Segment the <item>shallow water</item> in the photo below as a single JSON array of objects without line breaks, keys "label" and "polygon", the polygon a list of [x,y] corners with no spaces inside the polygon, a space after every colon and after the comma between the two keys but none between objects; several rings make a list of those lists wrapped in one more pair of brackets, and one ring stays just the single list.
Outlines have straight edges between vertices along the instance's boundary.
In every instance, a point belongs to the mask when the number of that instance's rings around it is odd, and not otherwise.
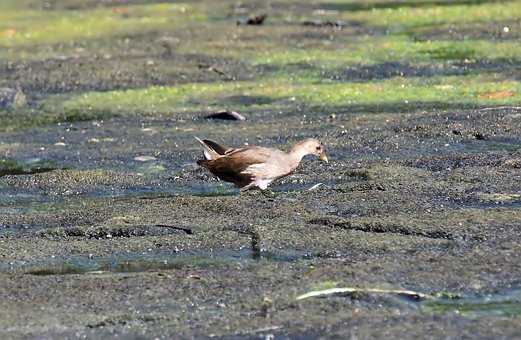
[{"label": "shallow water", "polygon": [[301,251],[283,251],[279,252],[257,251],[250,249],[244,248],[238,250],[228,249],[173,251],[150,251],[139,253],[125,253],[113,254],[107,257],[89,256],[76,256],[64,259],[60,258],[53,258],[30,261],[19,261],[7,263],[0,263],[0,272],[29,274],[34,275],[55,275],[78,274],[123,273],[168,270],[185,267],[204,268],[244,264],[253,261],[291,262],[299,260],[311,259],[310,255]]},{"label": "shallow water", "polygon": [[454,313],[471,318],[477,318],[485,316],[490,316],[513,317],[521,315],[521,289],[508,289],[510,290],[500,291],[496,293],[482,294],[478,294],[466,296],[459,296],[451,298],[437,298],[433,300],[424,302],[421,307],[424,312],[440,314],[449,313]]}]

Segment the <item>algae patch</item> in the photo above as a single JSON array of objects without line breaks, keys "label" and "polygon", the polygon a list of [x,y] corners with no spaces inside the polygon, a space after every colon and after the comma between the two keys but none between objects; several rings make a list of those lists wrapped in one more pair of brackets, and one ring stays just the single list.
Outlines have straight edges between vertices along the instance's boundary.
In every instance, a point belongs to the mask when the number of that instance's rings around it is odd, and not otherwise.
[{"label": "algae patch", "polygon": [[521,290],[513,290],[505,293],[488,294],[484,295],[479,295],[468,297],[444,298],[440,298],[428,301],[423,304],[422,309],[424,312],[437,314],[448,313],[456,313],[467,317],[474,318],[484,316],[497,316],[512,317],[521,315]]},{"label": "algae patch", "polygon": [[263,251],[259,253],[251,249],[244,248],[237,250],[226,249],[216,250],[165,251],[159,252],[148,251],[141,253],[118,253],[105,257],[96,257],[91,255],[70,257],[66,259],[53,258],[26,262],[20,261],[0,264],[0,271],[5,272],[30,274],[35,275],[95,274],[108,272],[117,273],[122,273],[179,269],[185,267],[203,268],[224,267],[255,261],[291,262],[308,258],[307,254],[302,252],[292,252],[276,253]]},{"label": "algae patch", "polygon": [[[131,32],[140,32],[165,28],[171,25],[174,17],[177,24],[185,24],[189,22],[202,20],[204,15],[188,5],[171,4],[163,3],[164,4],[140,5],[133,5],[116,10],[109,8],[98,8],[80,11],[43,11],[4,9],[0,15],[0,45],[11,47],[17,47],[45,43],[49,44],[58,43],[65,43],[81,39],[92,39],[110,35],[114,36]],[[31,18],[31,20],[24,20],[24,18]]]},{"label": "algae patch", "polygon": [[444,292],[432,295],[409,290],[395,289],[366,288],[346,287],[338,288],[336,281],[332,288],[313,290],[304,294],[297,296],[295,300],[302,300],[312,298],[326,298],[332,296],[349,296],[352,298],[358,298],[366,294],[389,295],[396,295],[407,299],[407,302],[418,304],[420,308],[424,313],[435,314],[456,313],[465,317],[474,318],[485,316],[501,316],[512,317],[521,315],[521,290],[511,290],[503,293],[483,294],[477,294],[473,296],[462,296]]},{"label": "algae patch", "polygon": [[[222,98],[234,94],[242,96],[246,95],[272,99],[264,102],[246,103],[235,103],[234,108],[238,110],[245,109],[278,108],[283,109],[293,106],[295,102],[308,105],[324,105],[328,106],[362,104],[380,105],[385,104],[400,103],[404,105],[425,102],[434,102],[450,104],[457,103],[465,103],[474,105],[500,102],[505,104],[521,102],[521,85],[514,81],[493,81],[485,76],[448,76],[446,77],[433,77],[427,80],[415,78],[402,78],[398,77],[386,80],[363,83],[351,83],[313,82],[308,79],[301,79],[297,82],[286,79],[266,79],[254,82],[249,81],[223,84],[219,83],[206,83],[188,84],[172,87],[156,86],[143,89],[105,92],[92,92],[70,98],[63,103],[64,111],[77,112],[83,110],[93,113],[103,113],[109,115],[134,115],[139,114],[152,115],[171,114],[172,110],[194,112],[223,107]],[[499,99],[479,96],[482,93],[491,91],[511,91],[513,96]],[[192,99],[197,92],[197,100]]]},{"label": "algae patch", "polygon": [[42,173],[51,171],[55,170],[59,168],[57,164],[53,161],[34,158],[21,162],[13,160],[7,159],[0,159],[0,177],[8,175],[16,175],[29,174]]},{"label": "algae patch", "polygon": [[501,203],[508,203],[512,202],[521,201],[521,194],[513,193],[480,193],[479,195],[478,193],[478,198],[484,201],[489,201]]}]

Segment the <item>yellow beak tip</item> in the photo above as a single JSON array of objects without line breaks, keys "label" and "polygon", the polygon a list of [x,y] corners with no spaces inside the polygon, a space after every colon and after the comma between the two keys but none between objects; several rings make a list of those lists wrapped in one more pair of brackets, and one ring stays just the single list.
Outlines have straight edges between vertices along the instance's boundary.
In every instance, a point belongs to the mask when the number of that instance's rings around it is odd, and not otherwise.
[{"label": "yellow beak tip", "polygon": [[319,157],[320,160],[325,162],[328,163],[328,159],[326,155],[325,154],[321,154]]}]

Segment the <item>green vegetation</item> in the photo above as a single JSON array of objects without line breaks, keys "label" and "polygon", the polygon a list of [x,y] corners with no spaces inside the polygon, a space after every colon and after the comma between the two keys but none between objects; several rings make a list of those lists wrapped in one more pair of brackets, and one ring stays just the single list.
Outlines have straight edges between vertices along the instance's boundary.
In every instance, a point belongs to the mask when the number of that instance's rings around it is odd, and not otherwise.
[{"label": "green vegetation", "polygon": [[[516,42],[493,42],[486,40],[445,41],[416,41],[405,36],[391,36],[383,38],[363,37],[340,48],[333,49],[328,47],[307,49],[285,48],[275,48],[268,51],[250,52],[249,60],[256,65],[271,65],[284,66],[301,63],[310,64],[322,69],[332,69],[345,66],[370,65],[387,62],[404,62],[414,65],[421,65],[427,63],[442,67],[445,62],[464,62],[468,63],[480,60],[513,60],[521,58],[521,47]],[[237,51],[232,53],[228,50],[229,55],[248,53],[247,51]]]},{"label": "green vegetation", "polygon": [[177,26],[193,21],[200,21],[204,19],[202,15],[187,5],[167,4],[153,4],[136,6],[105,8],[98,8],[79,11],[50,11],[46,12],[26,10],[22,11],[16,9],[0,11],[0,46],[8,47],[25,46],[33,44],[46,44],[65,43],[87,39],[105,38],[109,35],[115,36],[123,34],[142,33],[147,31],[168,28],[174,20]]},{"label": "green vegetation", "polygon": [[[220,83],[198,83],[172,87],[152,87],[146,89],[89,93],[74,97],[63,103],[63,111],[68,112],[85,112],[85,115],[98,116],[105,112],[115,115],[128,114],[168,114],[175,108],[180,111],[195,111],[210,108],[217,109],[223,106],[230,106],[226,101],[227,96],[234,94],[254,97],[269,97],[280,101],[280,105],[287,105],[287,99],[309,105],[333,106],[359,104],[371,104],[427,102],[476,104],[513,103],[521,101],[521,85],[515,81],[495,81],[494,76],[473,76],[453,77],[435,77],[427,79],[417,78],[395,78],[383,81],[362,83],[314,83],[303,80],[290,82],[285,79],[264,79],[260,81]],[[264,104],[240,105],[235,104],[234,107],[240,109],[277,106],[277,101]]]},{"label": "green vegetation", "polygon": [[[235,337],[315,337],[324,329],[337,338],[405,338],[427,333],[434,338],[464,338],[476,334],[488,338],[514,338],[519,335],[521,266],[516,255],[521,253],[519,171],[521,164],[521,2],[486,0],[277,0],[273,1],[83,0],[0,0],[0,199],[0,259],[1,300],[0,338],[26,338],[38,333],[50,338],[119,336],[160,338]],[[274,181],[272,195],[253,191],[240,193],[231,184],[218,181],[195,163],[203,154],[193,136],[212,139],[227,146],[262,145],[288,150],[293,143],[310,136],[321,140],[331,161],[327,164],[307,156],[292,175]],[[244,113],[248,120],[236,122],[201,119],[209,112],[223,109]],[[262,26],[237,25],[237,20],[261,13],[269,14]],[[13,100],[15,91],[23,101]]]},{"label": "green vegetation", "polygon": [[[349,4],[343,8],[339,3],[338,10],[346,9],[342,13],[344,18],[350,20],[356,20],[373,25],[384,26],[394,32],[415,30],[430,26],[437,26],[451,24],[461,24],[477,22],[494,22],[519,19],[521,11],[521,3],[514,1],[509,1],[493,3],[483,3],[468,1],[464,4],[458,5],[450,5],[451,1],[441,2],[430,2],[432,6],[407,6],[407,3],[412,4],[422,4],[422,1],[410,1],[402,3],[406,6],[392,8],[392,5],[387,8],[374,9],[370,8],[364,11],[349,12]],[[448,4],[450,6],[443,6],[443,3]],[[458,1],[453,1],[454,4],[458,4]],[[423,2],[428,5],[428,1]]]},{"label": "green vegetation", "polygon": [[521,306],[519,301],[511,300],[512,297],[505,297],[507,298],[494,300],[484,298],[482,299],[449,299],[445,300],[441,299],[436,299],[431,301],[427,301],[422,308],[424,312],[437,314],[452,313],[456,313],[468,317],[491,316],[498,316],[513,317],[521,315]]},{"label": "green vegetation", "polygon": [[0,158],[0,176],[10,175],[27,174],[45,172],[57,169],[55,162],[45,160],[37,159],[32,159],[22,163],[13,160]]},{"label": "green vegetation", "polygon": [[[226,4],[218,2],[211,4],[193,3],[105,4],[101,6],[95,1],[80,3],[57,3],[43,12],[33,0],[19,3],[5,2],[0,15],[0,46],[8,47],[0,55],[11,60],[22,58],[35,61],[51,58],[83,58],[76,72],[69,70],[75,63],[49,70],[32,70],[36,81],[49,76],[49,92],[28,94],[30,98],[38,97],[37,103],[29,108],[0,112],[4,123],[1,130],[12,130],[63,121],[81,121],[131,115],[172,115],[228,108],[239,110],[254,109],[290,110],[296,104],[330,106],[434,103],[438,106],[454,103],[470,106],[516,104],[520,102],[520,86],[517,80],[507,73],[510,64],[521,58],[521,48],[516,39],[497,39],[486,28],[493,22],[508,35],[510,23],[521,18],[521,4],[517,2],[447,1],[359,2],[330,1],[317,5],[318,11],[296,10],[291,16],[274,11],[265,27],[237,27],[231,19]],[[433,30],[444,31],[464,29],[468,24],[484,34],[467,39],[417,39]],[[343,20],[347,26],[343,30],[306,28],[310,36],[291,37],[302,31],[301,21],[316,20]],[[212,72],[212,59],[227,65],[223,77]],[[169,60],[178,60],[181,55],[184,61],[176,66]],[[112,71],[118,58],[123,68]],[[156,56],[152,59],[143,55],[151,51]],[[7,86],[13,83],[7,78],[1,82]],[[318,32],[323,35],[320,39],[312,38]],[[195,61],[202,58],[210,61]]]}]

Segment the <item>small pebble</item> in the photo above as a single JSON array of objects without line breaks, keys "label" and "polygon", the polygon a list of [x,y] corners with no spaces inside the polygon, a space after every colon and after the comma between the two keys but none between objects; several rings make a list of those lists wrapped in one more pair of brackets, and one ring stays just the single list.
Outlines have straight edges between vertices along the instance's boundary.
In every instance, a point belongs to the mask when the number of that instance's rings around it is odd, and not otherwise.
[{"label": "small pebble", "polygon": [[152,156],[138,156],[134,158],[135,161],[144,162],[156,160],[156,158]]}]

